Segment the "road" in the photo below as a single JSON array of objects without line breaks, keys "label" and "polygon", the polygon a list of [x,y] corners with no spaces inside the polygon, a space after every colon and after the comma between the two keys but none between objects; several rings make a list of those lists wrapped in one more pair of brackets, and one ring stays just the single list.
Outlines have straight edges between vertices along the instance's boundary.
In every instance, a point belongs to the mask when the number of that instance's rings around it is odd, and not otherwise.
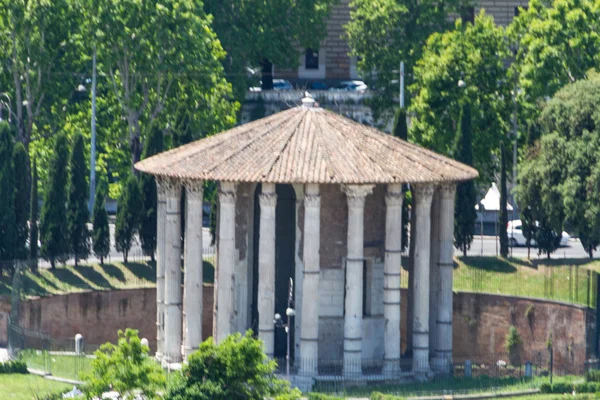
[{"label": "road", "polygon": [[[480,236],[475,236],[468,254],[474,256],[484,255],[485,256],[494,256],[497,254],[496,249],[496,241],[494,237],[488,236],[483,236],[483,241]],[[552,258],[589,258],[578,239],[570,239],[568,246],[559,248],[557,251],[552,254]],[[527,247],[515,247],[511,249],[513,257],[526,258],[527,256]],[[538,248],[531,248],[531,258],[538,258]],[[459,256],[463,254],[459,250],[455,249],[455,255]],[[600,258],[600,254],[594,254],[594,258]],[[545,255],[541,255],[540,258],[546,257]],[[498,250],[499,248],[499,240],[498,242]]]}]

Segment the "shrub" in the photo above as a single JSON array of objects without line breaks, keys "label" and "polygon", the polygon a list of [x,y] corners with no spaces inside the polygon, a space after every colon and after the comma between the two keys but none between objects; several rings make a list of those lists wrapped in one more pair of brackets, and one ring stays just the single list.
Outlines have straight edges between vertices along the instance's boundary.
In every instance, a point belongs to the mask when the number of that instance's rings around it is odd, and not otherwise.
[{"label": "shrub", "polygon": [[587,371],[585,377],[587,382],[600,382],[600,370],[596,369],[592,369],[592,370]]},{"label": "shrub", "polygon": [[575,392],[580,393],[595,393],[599,391],[600,391],[600,383],[596,382],[584,382],[574,385],[574,388]]},{"label": "shrub", "polygon": [[334,396],[318,393],[309,393],[308,396],[308,400],[343,400],[343,398],[341,397]]},{"label": "shrub", "polygon": [[404,398],[396,396],[387,394],[385,394],[378,392],[373,392],[371,395],[370,400],[401,400]]},{"label": "shrub", "polygon": [[545,382],[541,384],[540,388],[540,392],[543,393],[552,393],[552,386],[550,383],[546,382]]},{"label": "shrub", "polygon": [[14,361],[9,361],[4,363],[0,363],[0,374],[28,374],[27,365],[24,361],[16,360],[12,360]]},{"label": "shrub", "polygon": [[574,388],[572,383],[560,382],[552,384],[552,393],[558,394],[562,394],[566,393],[571,394]]}]

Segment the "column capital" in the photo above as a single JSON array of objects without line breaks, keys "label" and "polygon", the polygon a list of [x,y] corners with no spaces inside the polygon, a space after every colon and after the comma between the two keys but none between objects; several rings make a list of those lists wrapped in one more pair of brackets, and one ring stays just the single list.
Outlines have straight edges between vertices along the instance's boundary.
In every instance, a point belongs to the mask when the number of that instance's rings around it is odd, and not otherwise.
[{"label": "column capital", "polygon": [[158,194],[163,196],[170,197],[181,197],[182,184],[181,180],[176,178],[161,176],[156,177],[157,190]]},{"label": "column capital", "polygon": [[277,201],[277,194],[275,193],[263,193],[259,194],[259,202],[261,209],[269,207],[274,208],[276,207]]},{"label": "column capital", "polygon": [[421,203],[430,204],[435,190],[435,185],[431,183],[427,183],[425,184],[415,184],[411,185],[411,190],[415,196],[414,196],[416,203],[417,209]]},{"label": "column capital", "polygon": [[185,187],[186,191],[186,196],[191,200],[203,200],[204,181],[200,180],[184,180],[183,183]]},{"label": "column capital", "polygon": [[453,199],[455,198],[456,188],[456,182],[444,182],[440,184],[441,199]]},{"label": "column capital", "polygon": [[318,195],[310,194],[305,194],[304,199],[304,204],[305,208],[319,208],[321,203],[321,196],[317,194]]},{"label": "column capital", "polygon": [[388,187],[388,190],[386,191],[385,198],[385,202],[387,207],[397,206],[401,207],[405,196],[401,188],[400,189],[399,191],[396,191],[395,188]]},{"label": "column capital", "polygon": [[219,189],[219,202],[222,204],[235,204],[236,198],[236,192],[237,184],[233,182],[220,182]]},{"label": "column capital", "polygon": [[348,201],[348,207],[364,207],[365,200],[367,195],[371,194],[375,185],[342,185],[342,191],[346,194]]}]

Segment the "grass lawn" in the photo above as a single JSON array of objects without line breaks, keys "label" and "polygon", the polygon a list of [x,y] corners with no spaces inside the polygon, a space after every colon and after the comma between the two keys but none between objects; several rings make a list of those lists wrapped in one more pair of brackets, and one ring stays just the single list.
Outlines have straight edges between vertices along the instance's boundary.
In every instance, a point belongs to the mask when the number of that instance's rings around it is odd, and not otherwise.
[{"label": "grass lawn", "polygon": [[27,363],[28,368],[40,370],[58,377],[78,380],[81,379],[81,373],[86,373],[91,371],[91,364],[93,359],[88,357],[82,356],[64,355],[52,354],[44,351],[28,350],[24,350],[19,353],[19,358]]},{"label": "grass lawn", "polygon": [[[53,270],[47,269],[41,269],[36,273],[29,271],[25,272],[22,281],[22,289],[25,297],[53,295],[93,290],[106,290],[154,287],[156,280],[155,262],[135,262],[129,263],[113,262],[102,265],[96,264],[75,266],[60,266]],[[214,267],[210,261],[204,261],[204,283],[214,283]],[[12,287],[12,280],[7,276],[3,276],[0,280],[0,295],[7,295],[11,293]]]},{"label": "grass lawn", "polygon": [[5,400],[30,400],[43,397],[55,393],[60,393],[72,389],[72,385],[56,382],[33,375],[23,374],[0,374],[0,399]]}]

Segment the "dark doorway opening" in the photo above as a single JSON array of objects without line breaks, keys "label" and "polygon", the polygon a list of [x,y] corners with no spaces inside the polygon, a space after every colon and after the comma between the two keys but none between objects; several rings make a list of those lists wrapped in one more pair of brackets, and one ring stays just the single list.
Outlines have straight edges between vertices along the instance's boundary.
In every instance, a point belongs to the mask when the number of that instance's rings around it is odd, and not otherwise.
[{"label": "dark doorway opening", "polygon": [[[295,265],[296,201],[294,189],[291,185],[283,184],[276,186],[277,199],[276,214],[276,230],[275,234],[276,238],[275,285],[275,313],[279,313],[286,322],[287,320],[285,312],[288,305],[289,281],[295,278]],[[258,184],[254,196],[253,262],[252,303],[251,311],[252,315],[252,328],[254,332],[258,332],[258,310],[257,306],[259,277],[258,268],[260,224],[260,211],[259,196],[263,186]],[[284,328],[275,328],[275,346],[274,353],[275,357],[285,357],[287,348],[287,338]],[[290,333],[290,357],[293,358],[294,350],[294,329]]]}]

